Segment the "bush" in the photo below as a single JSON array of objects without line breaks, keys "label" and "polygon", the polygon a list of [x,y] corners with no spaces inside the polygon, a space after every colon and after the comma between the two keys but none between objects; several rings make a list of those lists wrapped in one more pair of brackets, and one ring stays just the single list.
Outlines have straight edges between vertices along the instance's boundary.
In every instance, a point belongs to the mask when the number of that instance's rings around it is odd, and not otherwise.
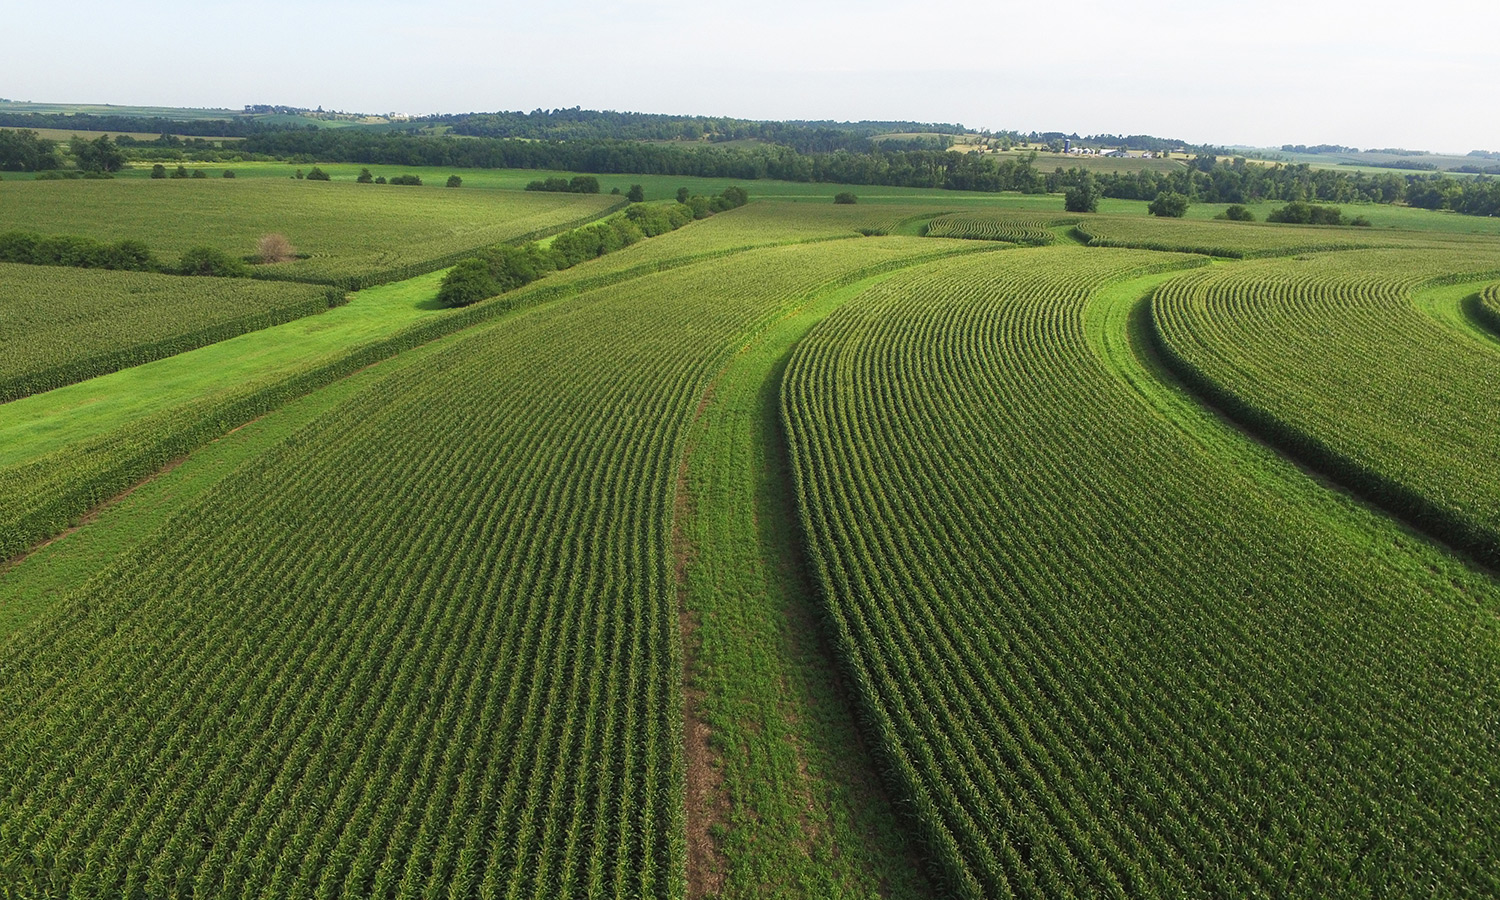
[{"label": "bush", "polygon": [[1293,201],[1281,208],[1270,212],[1267,216],[1267,222],[1291,224],[1342,225],[1344,220],[1340,207],[1320,206],[1300,201]]},{"label": "bush", "polygon": [[195,247],[184,253],[176,269],[178,274],[192,276],[241,277],[249,275],[248,268],[244,261],[228,255],[222,251],[211,247]]},{"label": "bush", "polygon": [[1254,214],[1244,206],[1239,204],[1235,204],[1228,207],[1225,211],[1214,218],[1219,218],[1233,221],[1254,222],[1255,218]]},{"label": "bush", "polygon": [[390,179],[388,183],[392,185],[398,185],[421,186],[423,183],[420,176],[408,174],[397,176]]},{"label": "bush", "polygon": [[206,172],[201,169],[194,169],[191,175],[192,178],[199,179],[206,178],[207,176]]},{"label": "bush", "polygon": [[600,185],[597,177],[586,175],[580,175],[574,177],[569,181],[567,190],[572,193],[597,194],[600,192]]},{"label": "bush", "polygon": [[256,256],[260,263],[267,264],[285,262],[296,258],[296,250],[289,240],[284,235],[272,233],[265,235],[258,239],[256,247]]},{"label": "bush", "polygon": [[708,218],[713,213],[710,202],[707,198],[700,196],[692,196],[688,200],[685,206],[691,210],[692,218],[696,220]]},{"label": "bush", "polygon": [[490,268],[484,260],[475,258],[460,261],[444,276],[439,290],[438,299],[441,304],[450,308],[466,306],[502,292],[490,273]]},{"label": "bush", "polygon": [[222,177],[228,179],[232,179],[236,177],[235,172],[227,169],[222,173]]},{"label": "bush", "polygon": [[730,208],[737,208],[745,205],[749,200],[748,191],[742,187],[736,186],[730,186],[723,191],[720,196],[723,198]]},{"label": "bush", "polygon": [[1075,213],[1096,213],[1099,197],[1098,190],[1087,185],[1077,185],[1067,190],[1064,199],[1065,211]]},{"label": "bush", "polygon": [[1159,194],[1148,206],[1148,211],[1154,216],[1161,217],[1182,218],[1186,213],[1189,203],[1188,198],[1184,195],[1176,192],[1168,191]]},{"label": "bush", "polygon": [[450,188],[460,188],[462,184],[462,178],[456,174],[448,176],[445,187]]},{"label": "bush", "polygon": [[374,183],[381,185],[387,184],[387,179],[383,175],[375,177]]},{"label": "bush", "polygon": [[39,235],[34,233],[18,231],[0,233],[0,262],[5,262],[29,264],[34,263],[36,247],[40,239]]},{"label": "bush", "polygon": [[857,198],[855,194],[851,192],[839,192],[834,196],[833,201],[835,204],[846,205],[852,205],[857,203]]},{"label": "bush", "polygon": [[153,179],[163,179],[167,178],[167,172],[164,165],[160,163],[153,165],[150,177]]},{"label": "bush", "polygon": [[307,180],[322,181],[330,181],[331,179],[328,173],[325,172],[315,165],[306,176]]},{"label": "bush", "polygon": [[676,192],[675,198],[677,203],[685,203],[691,194],[689,188],[685,187],[679,187]]},{"label": "bush", "polygon": [[365,184],[373,183],[374,180],[369,168],[362,168],[359,175],[356,179],[356,183]]},{"label": "bush", "polygon": [[627,200],[631,202],[643,202],[645,198],[643,186],[639,184],[632,184],[625,196]]},{"label": "bush", "polygon": [[89,238],[72,235],[53,235],[40,238],[35,247],[32,262],[38,265],[65,266],[87,268],[104,268],[107,260],[107,250],[106,246]]},{"label": "bush", "polygon": [[161,266],[150,250],[143,242],[130,239],[125,239],[107,247],[104,256],[104,268],[118,270],[143,271],[160,271]]},{"label": "bush", "polygon": [[1361,216],[1357,216],[1347,222],[1348,225],[1356,227],[1371,227],[1372,224],[1368,218],[1362,215]]},{"label": "bush", "polygon": [[189,173],[185,166],[180,163],[170,175],[171,178],[189,178]]}]

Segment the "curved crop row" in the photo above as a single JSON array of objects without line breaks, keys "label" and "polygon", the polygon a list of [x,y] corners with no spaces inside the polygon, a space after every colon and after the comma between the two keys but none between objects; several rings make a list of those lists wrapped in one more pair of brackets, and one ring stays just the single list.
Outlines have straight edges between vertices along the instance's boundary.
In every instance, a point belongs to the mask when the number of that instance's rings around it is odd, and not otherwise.
[{"label": "curved crop row", "polygon": [[1493,896],[1500,884],[1491,862],[1500,846],[1494,723],[1500,719],[1500,589],[1425,546],[1416,546],[1388,521],[1342,503],[1291,471],[1274,475],[1166,418],[1092,344],[1087,315],[1092,292],[1151,264],[1145,253],[1076,249],[1014,250],[901,273],[833,313],[796,350],[783,384],[783,406],[808,544],[837,648],[892,783],[952,893],[971,898],[1134,896],[1368,896],[1422,889],[1443,896]]},{"label": "curved crop row", "polygon": [[1011,242],[1031,246],[1042,246],[1054,243],[1056,236],[1050,229],[1052,225],[1076,223],[1076,218],[1069,218],[1062,222],[1035,215],[1018,215],[992,211],[975,211],[947,214],[934,218],[927,227],[926,236]]},{"label": "curved crop row", "polygon": [[1412,304],[1412,291],[1422,283],[1476,277],[1500,270],[1500,254],[1491,249],[1486,256],[1475,251],[1370,251],[1303,260],[1270,261],[1198,273],[1165,286],[1150,305],[1157,339],[1168,362],[1195,389],[1283,447],[1492,564],[1500,563],[1500,409],[1493,404],[1500,354],[1421,314]]},{"label": "curved crop row", "polygon": [[1476,308],[1476,316],[1485,326],[1500,336],[1500,282],[1486,289],[1480,296],[1479,302]]},{"label": "curved crop row", "polygon": [[1183,252],[1238,259],[1383,246],[1396,242],[1384,235],[1372,236],[1367,229],[1344,229],[1163,218],[1133,218],[1090,216],[1074,228],[1089,246]]},{"label": "curved crop row", "polygon": [[301,285],[269,285],[234,279],[191,279],[155,274],[47,268],[0,263],[0,402],[38,393],[320,312],[343,300],[342,291],[333,299],[325,288]]},{"label": "curved crop row", "polygon": [[0,648],[0,883],[25,896],[415,897],[677,897],[683,890],[681,662],[669,542],[678,462],[687,425],[706,385],[747,338],[821,287],[934,254],[931,241],[896,239],[760,250],[711,266],[692,266],[533,311],[477,333],[372,389],[227,481],[156,536]]}]

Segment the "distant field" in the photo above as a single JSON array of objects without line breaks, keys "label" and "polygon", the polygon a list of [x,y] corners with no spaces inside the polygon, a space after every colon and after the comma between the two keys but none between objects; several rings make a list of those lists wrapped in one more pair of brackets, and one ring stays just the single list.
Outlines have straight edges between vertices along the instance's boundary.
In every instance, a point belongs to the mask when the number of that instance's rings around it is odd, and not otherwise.
[{"label": "distant field", "polygon": [[257,238],[268,233],[284,234],[306,258],[272,265],[257,274],[330,283],[415,267],[465,251],[600,215],[620,198],[571,194],[507,193],[297,181],[290,179],[119,179],[107,181],[0,182],[0,230],[23,229],[52,234],[80,234],[104,240],[131,238],[143,241],[160,257],[171,258],[194,246],[209,245],[235,255],[253,255]]},{"label": "distant field", "polygon": [[31,266],[0,263],[0,402],[48,390],[325,310],[329,304],[326,290],[318,286],[233,279],[207,279],[155,274]]},{"label": "distant field", "polygon": [[[127,136],[140,141],[154,141],[161,137],[160,133],[130,132],[52,129],[48,128],[30,129],[43,138],[63,142],[68,141],[71,137],[76,136],[93,139],[106,134],[113,137]],[[244,138],[230,137],[203,137],[184,135],[177,135],[187,140],[198,139],[214,142],[236,142]]]},{"label": "distant field", "polygon": [[77,104],[19,101],[0,101],[0,112],[50,114],[86,114],[102,116],[156,117],[183,120],[206,120],[238,118],[244,115],[242,111],[229,109],[138,106],[120,106],[105,104]]}]

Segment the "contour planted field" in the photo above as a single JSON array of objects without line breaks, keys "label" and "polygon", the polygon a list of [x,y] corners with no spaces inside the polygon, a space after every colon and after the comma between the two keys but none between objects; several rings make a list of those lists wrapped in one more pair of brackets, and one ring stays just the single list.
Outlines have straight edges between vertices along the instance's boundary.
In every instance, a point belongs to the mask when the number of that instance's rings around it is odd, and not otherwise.
[{"label": "contour planted field", "polygon": [[616,197],[593,195],[451,190],[439,188],[286,180],[221,179],[4,182],[0,187],[0,231],[16,229],[52,234],[77,234],[107,241],[133,239],[145,243],[159,258],[172,259],[189,248],[207,245],[239,257],[254,255],[258,238],[269,233],[284,235],[304,258],[254,267],[256,276],[358,287],[432,271],[457,260],[451,258],[475,248],[550,233],[572,223],[597,217],[619,202]]},{"label": "contour planted field", "polygon": [[1056,239],[1052,226],[1077,223],[1078,216],[1051,217],[992,211],[975,211],[942,215],[928,223],[926,235],[936,237],[1004,241],[1033,246],[1041,246],[1053,243]]},{"label": "contour planted field", "polygon": [[1321,251],[1387,246],[1402,241],[1366,229],[1245,223],[1162,218],[1089,217],[1079,221],[1075,231],[1091,246],[1184,252],[1239,259]]},{"label": "contour planted field", "polygon": [[1476,307],[1476,318],[1493,332],[1500,336],[1500,283],[1489,287],[1482,294]]},{"label": "contour planted field", "polygon": [[23,896],[676,897],[683,892],[681,661],[670,542],[674,490],[685,432],[709,382],[748,338],[826,287],[953,248],[914,238],[773,248],[661,274],[503,319],[374,387],[247,467],[0,648],[0,881]]},{"label": "contour planted field", "polygon": [[1500,346],[1475,339],[1417,310],[1412,291],[1432,280],[1473,280],[1500,272],[1500,248],[1486,251],[1369,251],[1217,268],[1176,280],[1156,293],[1151,307],[1158,338],[1170,363],[1193,387],[1277,443],[1494,564],[1500,562],[1500,411],[1493,402],[1500,373]]},{"label": "contour planted field", "polygon": [[937,872],[958,896],[1366,896],[1422,892],[1461,898],[1495,895],[1500,809],[1493,801],[1500,761],[1494,751],[1500,700],[1500,589],[1375,515],[1345,503],[1194,408],[1177,420],[1151,399],[1148,373],[1126,347],[1124,359],[1096,336],[1104,310],[1091,297],[1108,282],[1175,262],[1153,254],[1073,248],[1006,251],[903,272],[833,313],[796,350],[784,381],[783,405],[809,546],[843,662],[900,802],[909,811]]},{"label": "contour planted field", "polygon": [[91,271],[0,263],[0,402],[43,391],[326,310],[330,304],[327,290],[316,286],[254,282],[240,279],[204,279],[131,272]]}]

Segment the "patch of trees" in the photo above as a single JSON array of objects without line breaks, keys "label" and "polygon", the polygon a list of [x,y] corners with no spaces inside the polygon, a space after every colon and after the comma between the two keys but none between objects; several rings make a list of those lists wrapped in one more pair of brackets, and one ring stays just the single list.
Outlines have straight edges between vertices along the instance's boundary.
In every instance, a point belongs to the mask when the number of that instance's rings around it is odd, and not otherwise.
[{"label": "patch of trees", "polygon": [[278,123],[268,123],[248,118],[200,120],[183,120],[155,117],[86,114],[0,113],[0,128],[58,129],[63,130],[106,132],[125,132],[186,135],[208,137],[239,137],[296,127]]},{"label": "patch of trees", "polygon": [[1148,206],[1148,212],[1153,216],[1169,218],[1181,218],[1185,216],[1189,203],[1189,197],[1173,191],[1167,191],[1157,195]]},{"label": "patch of trees", "polygon": [[1294,201],[1267,214],[1267,222],[1292,224],[1369,226],[1370,222],[1363,215],[1352,219],[1345,216],[1340,208],[1331,206],[1322,206],[1298,201]]},{"label": "patch of trees", "polygon": [[689,197],[688,202],[665,205],[633,204],[609,219],[556,235],[545,250],[537,242],[493,247],[455,265],[443,279],[438,296],[440,304],[450,307],[465,306],[524,286],[552,271],[563,270],[649,238],[675,230],[695,220],[748,203],[748,193],[741,187],[730,187],[713,198]]},{"label": "patch of trees", "polygon": [[130,239],[109,243],[78,235],[50,235],[21,231],[0,233],[0,261],[21,264],[227,277],[242,277],[250,274],[245,261],[213,248],[200,247],[187,250],[176,265],[163,264],[141,241]]},{"label": "patch of trees", "polygon": [[28,129],[15,130],[0,130],[0,171],[38,171],[57,168],[62,164],[55,141],[43,138],[36,132]]},{"label": "patch of trees", "polygon": [[600,192],[600,185],[598,179],[592,176],[575,176],[570,179],[559,176],[552,176],[542,180],[534,180],[526,185],[525,190],[529,191],[595,194]]},{"label": "patch of trees", "polygon": [[126,164],[126,155],[115,143],[110,135],[106,134],[92,140],[75,135],[69,140],[69,149],[79,169],[92,172],[112,173],[120,170]]},{"label": "patch of trees", "polygon": [[1358,148],[1329,144],[1310,145],[1292,144],[1283,144],[1280,149],[1285,152],[1291,152],[1307,154],[1351,154],[1360,152]]}]

